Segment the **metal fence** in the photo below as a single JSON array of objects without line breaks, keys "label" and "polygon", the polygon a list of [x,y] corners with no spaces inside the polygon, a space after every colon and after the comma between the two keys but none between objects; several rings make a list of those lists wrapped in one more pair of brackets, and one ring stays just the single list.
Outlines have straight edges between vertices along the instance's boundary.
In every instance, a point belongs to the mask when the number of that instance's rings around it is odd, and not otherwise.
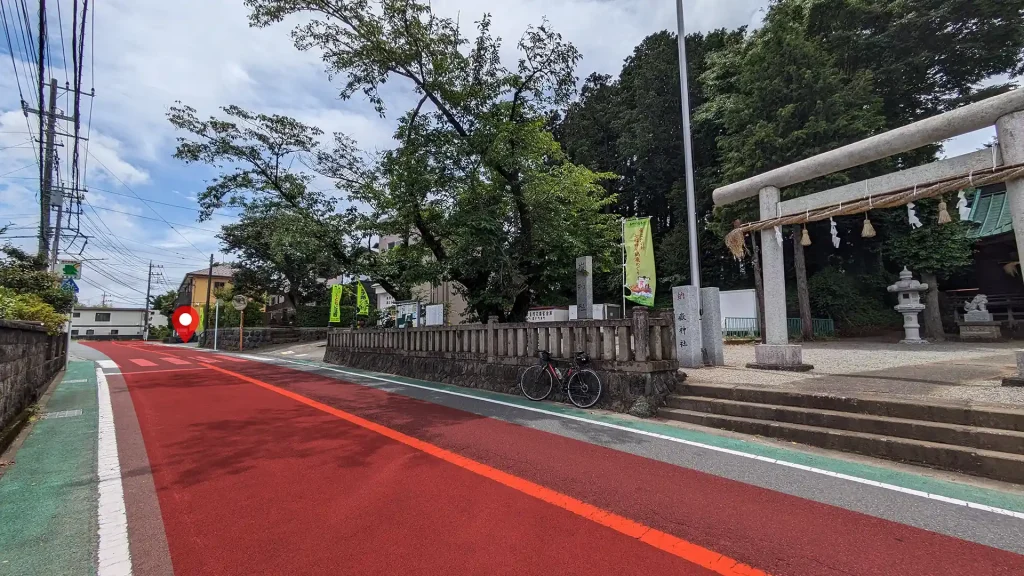
[{"label": "metal fence", "polygon": [[[726,317],[723,335],[727,338],[760,338],[759,321],[755,318],[734,318]],[[836,335],[833,319],[812,319],[814,338],[828,338]],[[789,336],[795,338],[801,336],[801,320],[797,318],[787,318]]]}]

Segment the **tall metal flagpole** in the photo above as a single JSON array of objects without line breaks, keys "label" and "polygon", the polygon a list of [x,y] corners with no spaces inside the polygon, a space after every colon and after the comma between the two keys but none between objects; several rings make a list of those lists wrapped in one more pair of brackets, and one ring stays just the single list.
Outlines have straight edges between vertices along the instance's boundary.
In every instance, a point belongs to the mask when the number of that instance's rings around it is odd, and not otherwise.
[{"label": "tall metal flagpole", "polygon": [[676,0],[677,14],[679,62],[680,75],[682,110],[682,123],[685,161],[687,204],[687,212],[689,243],[689,255],[691,275],[691,284],[699,290],[701,285],[700,276],[700,266],[697,241],[696,218],[695,187],[693,167],[689,100],[688,95],[688,80],[685,44],[685,32],[683,0]]}]

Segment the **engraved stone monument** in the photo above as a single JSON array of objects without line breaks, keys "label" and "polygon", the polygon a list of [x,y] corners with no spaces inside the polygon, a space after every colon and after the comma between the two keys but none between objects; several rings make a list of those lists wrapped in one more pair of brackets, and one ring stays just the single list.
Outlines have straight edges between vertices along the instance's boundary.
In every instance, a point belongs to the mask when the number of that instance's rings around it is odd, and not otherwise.
[{"label": "engraved stone monument", "polygon": [[576,258],[576,286],[577,308],[577,319],[582,320],[588,320],[593,319],[594,304],[593,301],[593,277],[592,273],[593,265],[591,256]]},{"label": "engraved stone monument", "polygon": [[978,294],[969,302],[965,303],[965,314],[963,320],[958,322],[961,340],[970,341],[982,341],[997,340],[1001,338],[1001,331],[1000,322],[993,320],[993,316],[987,309],[988,300],[986,295]]}]

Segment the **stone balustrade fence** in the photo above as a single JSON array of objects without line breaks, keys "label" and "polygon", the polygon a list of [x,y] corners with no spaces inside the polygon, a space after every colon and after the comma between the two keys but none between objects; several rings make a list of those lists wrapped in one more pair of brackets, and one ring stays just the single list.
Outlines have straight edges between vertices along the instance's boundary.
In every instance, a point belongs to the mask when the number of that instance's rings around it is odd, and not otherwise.
[{"label": "stone balustrade fence", "polygon": [[600,406],[622,411],[632,410],[640,396],[654,409],[674,386],[677,370],[672,317],[650,315],[646,309],[636,308],[631,318],[537,323],[499,323],[495,317],[489,323],[392,329],[330,329],[325,361],[354,367],[510,393],[518,393],[517,382],[522,368],[537,363],[539,350],[548,350],[556,362],[569,359],[577,352],[586,352],[590,358],[590,366],[601,375],[606,388]]}]

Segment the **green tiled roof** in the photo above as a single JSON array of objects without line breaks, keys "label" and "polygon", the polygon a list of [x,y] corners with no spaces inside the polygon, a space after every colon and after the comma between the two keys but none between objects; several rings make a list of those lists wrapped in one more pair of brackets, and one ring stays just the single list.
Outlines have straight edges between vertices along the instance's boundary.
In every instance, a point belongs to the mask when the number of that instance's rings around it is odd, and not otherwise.
[{"label": "green tiled roof", "polygon": [[969,219],[979,225],[969,235],[974,238],[982,238],[1012,232],[1012,222],[1005,191],[990,193],[985,193],[977,191],[973,200]]}]

